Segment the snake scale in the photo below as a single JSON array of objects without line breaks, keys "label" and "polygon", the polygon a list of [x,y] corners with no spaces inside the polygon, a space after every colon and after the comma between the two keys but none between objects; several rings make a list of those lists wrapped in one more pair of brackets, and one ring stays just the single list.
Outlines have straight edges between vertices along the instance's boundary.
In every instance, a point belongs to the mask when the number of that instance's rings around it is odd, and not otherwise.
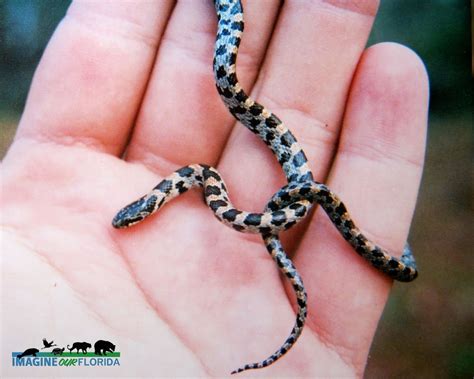
[{"label": "snake scale", "polygon": [[307,313],[307,295],[300,275],[282,247],[278,233],[291,227],[306,216],[313,204],[318,204],[322,207],[341,234],[357,252],[376,268],[396,280],[407,282],[416,278],[417,272],[413,256],[407,244],[399,260],[367,239],[357,227],[340,199],[325,185],[314,181],[305,154],[293,135],[284,125],[277,116],[249,97],[240,86],[236,73],[237,54],[244,27],[242,6],[239,0],[215,0],[215,7],[218,19],[218,25],[214,53],[213,68],[215,81],[218,92],[231,114],[253,133],[257,134],[272,151],[283,169],[288,183],[273,195],[262,213],[254,213],[236,209],[231,202],[224,182],[216,169],[204,164],[194,164],[181,168],[162,180],[152,191],[120,210],[111,223],[116,228],[125,228],[140,222],[154,213],[167,202],[194,187],[203,187],[205,201],[220,221],[240,232],[258,233],[262,235],[266,248],[282,273],[289,279],[296,295],[298,309],[295,323],[287,339],[276,352],[263,361],[246,365],[233,371],[232,374],[246,370],[266,367],[281,358],[296,342],[302,331]]}]

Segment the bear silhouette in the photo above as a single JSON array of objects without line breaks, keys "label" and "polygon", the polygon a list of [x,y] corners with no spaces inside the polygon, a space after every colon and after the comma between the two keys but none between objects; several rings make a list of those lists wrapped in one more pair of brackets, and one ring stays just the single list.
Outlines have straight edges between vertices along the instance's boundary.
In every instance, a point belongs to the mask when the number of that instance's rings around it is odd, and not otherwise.
[{"label": "bear silhouette", "polygon": [[67,346],[68,349],[71,353],[75,348],[78,354],[80,349],[85,355],[87,353],[87,349],[92,347],[93,346],[89,343],[85,342],[74,342],[71,348],[70,348],[68,344]]},{"label": "bear silhouette", "polygon": [[115,350],[115,345],[108,341],[100,340],[99,340],[94,344],[95,354],[98,355],[106,355],[106,352],[114,352]]},{"label": "bear silhouette", "polygon": [[17,358],[20,359],[26,356],[32,356],[36,357],[36,354],[39,353],[39,350],[35,348],[28,348],[30,349],[26,349],[23,353],[17,355]]}]

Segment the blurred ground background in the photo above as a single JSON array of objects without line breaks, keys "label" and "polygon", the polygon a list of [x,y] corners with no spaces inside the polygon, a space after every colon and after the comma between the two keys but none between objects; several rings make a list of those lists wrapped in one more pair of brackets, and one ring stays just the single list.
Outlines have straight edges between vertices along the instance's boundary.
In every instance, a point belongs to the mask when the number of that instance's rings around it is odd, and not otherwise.
[{"label": "blurred ground background", "polygon": [[[396,284],[385,311],[373,345],[365,378],[472,378],[474,374],[474,307],[472,241],[473,233],[473,172],[472,168],[473,148],[472,127],[471,16],[470,5],[468,0],[392,0],[383,2],[368,45],[384,41],[396,41],[411,47],[421,56],[427,66],[431,83],[430,122],[425,170],[417,209],[412,227],[411,242],[416,254],[421,274],[414,284]],[[0,157],[3,157],[13,137],[23,107],[34,70],[50,36],[67,9],[70,0],[0,0]]]}]

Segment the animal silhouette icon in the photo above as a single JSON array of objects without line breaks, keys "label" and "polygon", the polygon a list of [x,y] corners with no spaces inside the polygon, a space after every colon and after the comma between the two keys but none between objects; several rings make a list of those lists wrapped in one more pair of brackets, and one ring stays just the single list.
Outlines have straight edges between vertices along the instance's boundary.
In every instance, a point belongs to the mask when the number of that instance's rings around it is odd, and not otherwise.
[{"label": "animal silhouette icon", "polygon": [[78,354],[80,349],[85,355],[87,353],[87,349],[92,347],[93,346],[89,343],[85,342],[76,342],[74,343],[73,343],[72,347],[69,347],[69,345],[67,345],[68,350],[71,352],[73,351],[71,350],[76,350],[76,351]]},{"label": "animal silhouette icon", "polygon": [[54,346],[58,346],[55,344],[54,345],[54,341],[48,342],[46,338],[43,338],[43,343],[44,347],[41,349],[49,348]]},{"label": "animal silhouette icon", "polygon": [[52,350],[52,353],[55,355],[62,355],[65,349],[64,347],[62,348],[56,348]]},{"label": "animal silhouette icon", "polygon": [[20,359],[26,356],[32,356],[36,357],[36,354],[40,352],[39,351],[37,348],[28,348],[30,349],[26,349],[23,353],[17,355],[17,358]]},{"label": "animal silhouette icon", "polygon": [[97,355],[106,355],[107,352],[114,352],[115,350],[115,346],[112,342],[101,340],[97,340],[94,345],[95,353]]}]

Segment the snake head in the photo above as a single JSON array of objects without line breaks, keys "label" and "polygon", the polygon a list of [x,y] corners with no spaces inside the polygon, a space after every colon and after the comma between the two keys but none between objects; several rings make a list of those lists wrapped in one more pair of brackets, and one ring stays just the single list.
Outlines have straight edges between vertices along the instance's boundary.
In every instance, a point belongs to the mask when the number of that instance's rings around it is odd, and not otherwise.
[{"label": "snake head", "polygon": [[135,201],[121,209],[112,220],[112,226],[115,228],[126,228],[140,222],[153,213],[157,208],[156,204],[157,202],[157,195],[146,195],[141,198]]}]

